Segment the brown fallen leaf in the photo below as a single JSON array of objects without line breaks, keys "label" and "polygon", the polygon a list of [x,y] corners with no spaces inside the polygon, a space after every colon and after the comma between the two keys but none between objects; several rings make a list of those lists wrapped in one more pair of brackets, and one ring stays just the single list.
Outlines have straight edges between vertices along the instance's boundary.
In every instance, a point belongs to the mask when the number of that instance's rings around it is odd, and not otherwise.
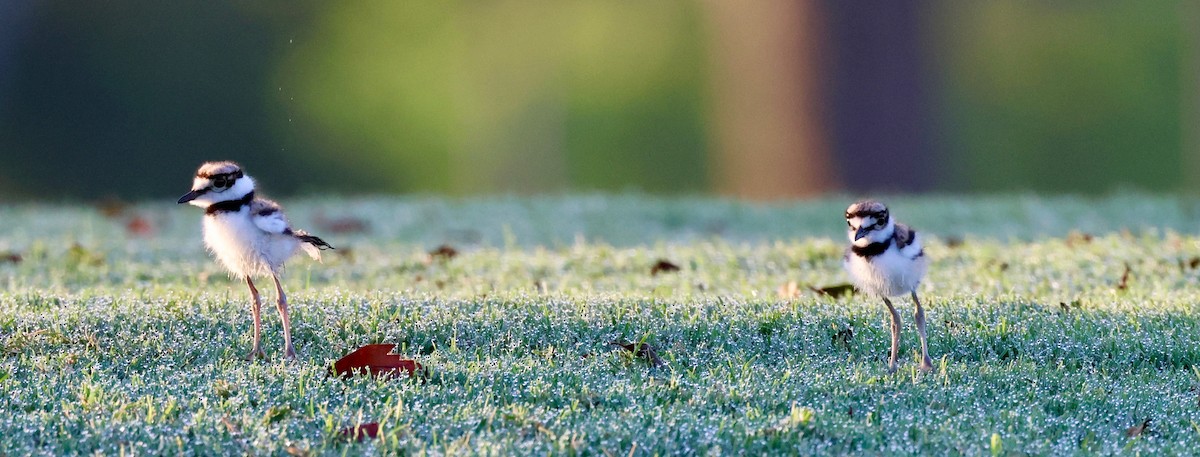
[{"label": "brown fallen leaf", "polygon": [[856,291],[852,284],[845,283],[839,284],[818,288],[811,286],[807,287],[814,292],[823,295],[829,296],[833,298],[839,298],[848,295],[853,295]]},{"label": "brown fallen leaf", "polygon": [[1151,420],[1152,419],[1148,418],[1140,423],[1131,427],[1126,430],[1126,435],[1131,438],[1139,436],[1147,432]]},{"label": "brown fallen leaf", "polygon": [[1079,245],[1091,243],[1094,239],[1094,236],[1088,233],[1077,231],[1070,231],[1066,237],[1065,242],[1068,247],[1073,247]]},{"label": "brown fallen leaf", "polygon": [[964,244],[963,238],[958,236],[950,236],[945,239],[945,243],[948,248],[952,249],[960,247]]},{"label": "brown fallen leaf", "polygon": [[847,327],[837,331],[831,338],[831,343],[835,344],[839,344],[848,350],[850,349],[850,343],[854,336],[853,327]]},{"label": "brown fallen leaf", "polygon": [[332,369],[333,373],[339,376],[349,376],[357,373],[369,373],[373,376],[398,376],[402,372],[411,375],[422,369],[421,365],[412,359],[403,359],[400,355],[390,354],[391,350],[395,348],[395,344],[370,344],[361,347],[335,362]]},{"label": "brown fallen leaf", "polygon": [[656,276],[660,273],[676,272],[680,270],[679,266],[667,260],[663,259],[659,259],[652,267],[650,272],[652,276]]},{"label": "brown fallen leaf", "polygon": [[369,224],[364,220],[359,218],[351,217],[327,218],[322,215],[318,215],[313,222],[325,233],[344,234],[359,233],[366,232],[369,228]]},{"label": "brown fallen leaf", "polygon": [[617,341],[612,341],[608,344],[623,348],[636,356],[645,360],[654,367],[659,367],[665,364],[658,355],[656,350],[649,343],[624,343]]},{"label": "brown fallen leaf", "polygon": [[306,457],[311,455],[310,451],[300,448],[294,445],[289,445],[286,449],[287,454],[294,457]]},{"label": "brown fallen leaf", "polygon": [[1193,269],[1195,269],[1200,266],[1200,257],[1192,257],[1188,262],[1188,266]]},{"label": "brown fallen leaf", "polygon": [[22,262],[23,258],[21,254],[16,252],[9,251],[0,253],[0,263],[7,263],[16,264]]},{"label": "brown fallen leaf", "polygon": [[367,438],[371,438],[373,439],[378,437],[380,427],[378,423],[373,422],[371,423],[366,423],[351,427],[345,427],[339,432],[340,436],[348,440],[358,441],[362,441]]},{"label": "brown fallen leaf", "polygon": [[1131,268],[1127,262],[1124,265],[1124,271],[1117,285],[1117,289],[1123,291],[1128,289],[1128,283],[1131,271]]},{"label": "brown fallen leaf", "polygon": [[452,259],[458,255],[458,251],[454,248],[444,243],[428,253],[431,260],[438,260],[436,259],[447,260]]},{"label": "brown fallen leaf", "polygon": [[134,236],[143,237],[153,236],[155,230],[154,225],[146,218],[140,215],[135,215],[126,222],[125,227],[127,234]]},{"label": "brown fallen leaf", "polygon": [[105,217],[111,219],[117,218],[123,215],[130,205],[126,202],[115,196],[109,196],[95,203],[96,209]]}]

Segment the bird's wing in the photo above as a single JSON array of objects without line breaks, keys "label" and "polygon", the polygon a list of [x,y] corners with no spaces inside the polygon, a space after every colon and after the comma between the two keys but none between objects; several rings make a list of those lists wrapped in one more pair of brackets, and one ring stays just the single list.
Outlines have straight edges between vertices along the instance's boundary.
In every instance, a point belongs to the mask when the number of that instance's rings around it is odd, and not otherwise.
[{"label": "bird's wing", "polygon": [[268,233],[277,234],[285,234],[290,233],[289,223],[282,211],[280,206],[274,202],[267,200],[255,200],[251,205],[251,214],[254,224],[261,230]]},{"label": "bird's wing", "polygon": [[894,241],[901,254],[911,258],[915,258],[923,254],[921,243],[917,236],[917,232],[905,224],[895,223]]}]

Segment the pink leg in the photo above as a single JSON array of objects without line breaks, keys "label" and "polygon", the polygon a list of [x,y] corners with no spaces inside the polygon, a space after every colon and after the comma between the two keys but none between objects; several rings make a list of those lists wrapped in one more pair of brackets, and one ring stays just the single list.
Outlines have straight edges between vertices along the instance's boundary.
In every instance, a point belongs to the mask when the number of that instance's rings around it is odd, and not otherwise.
[{"label": "pink leg", "polygon": [[253,336],[253,344],[251,352],[244,358],[249,361],[257,358],[261,359],[266,357],[261,348],[261,304],[260,295],[253,283],[250,277],[246,276],[246,283],[251,291],[252,300]]},{"label": "pink leg", "polygon": [[927,344],[925,315],[921,304],[915,292],[912,292],[912,298],[916,306],[915,317],[916,324],[920,338],[922,358],[920,369],[925,372],[929,372],[933,370],[933,366],[930,358],[927,352]]},{"label": "pink leg", "polygon": [[286,296],[283,290],[277,275],[273,275],[278,297],[277,307],[280,314],[283,326],[285,345],[285,359],[294,360],[296,356],[292,342],[290,328],[290,321]]},{"label": "pink leg", "polygon": [[889,360],[889,373],[895,372],[897,368],[897,362],[899,350],[900,328],[900,316],[890,301],[885,296],[883,299],[889,311],[891,319],[891,323],[890,327],[891,333],[891,348]]}]

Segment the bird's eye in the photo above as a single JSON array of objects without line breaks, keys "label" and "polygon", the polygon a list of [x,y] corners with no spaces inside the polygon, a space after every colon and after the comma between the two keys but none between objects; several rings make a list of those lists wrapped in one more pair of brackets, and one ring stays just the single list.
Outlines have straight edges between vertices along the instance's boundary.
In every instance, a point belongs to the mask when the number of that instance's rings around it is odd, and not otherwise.
[{"label": "bird's eye", "polygon": [[213,182],[213,186],[217,188],[223,188],[227,187],[229,183],[225,177],[221,176],[214,179]]},{"label": "bird's eye", "polygon": [[851,221],[847,220],[846,222],[847,222],[848,227],[853,228],[853,225]]},{"label": "bird's eye", "polygon": [[886,219],[882,219],[877,222],[876,222],[875,226],[881,228],[885,226],[887,221]]}]

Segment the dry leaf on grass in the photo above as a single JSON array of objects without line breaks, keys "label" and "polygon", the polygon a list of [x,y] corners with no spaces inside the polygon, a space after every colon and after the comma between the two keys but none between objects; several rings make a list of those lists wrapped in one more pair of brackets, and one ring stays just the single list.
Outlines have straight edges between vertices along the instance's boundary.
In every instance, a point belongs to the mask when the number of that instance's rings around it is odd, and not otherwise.
[{"label": "dry leaf on grass", "polygon": [[1094,236],[1088,233],[1081,232],[1077,231],[1073,231],[1068,234],[1066,241],[1067,246],[1075,246],[1075,245],[1091,243],[1094,239]]},{"label": "dry leaf on grass", "polygon": [[444,243],[428,253],[430,260],[448,260],[457,256],[458,252],[455,248]]},{"label": "dry leaf on grass", "polygon": [[344,234],[361,233],[365,232],[369,229],[369,225],[367,221],[363,219],[352,217],[327,218],[322,215],[318,215],[314,221],[317,226],[323,233]]},{"label": "dry leaf on grass", "polygon": [[128,219],[125,225],[126,232],[128,235],[140,237],[148,237],[154,235],[155,231],[156,231],[154,225],[146,218],[140,215],[136,215]]},{"label": "dry leaf on grass", "polygon": [[1122,291],[1127,290],[1129,278],[1131,273],[1131,268],[1128,263],[1124,263],[1124,271],[1117,285],[1117,289]]},{"label": "dry leaf on grass", "polygon": [[334,375],[343,376],[348,376],[358,373],[369,373],[374,376],[398,376],[402,372],[411,375],[422,369],[421,365],[414,360],[406,359],[399,355],[390,353],[396,344],[370,344],[359,348],[335,362],[333,368]]},{"label": "dry leaf on grass", "polygon": [[624,343],[617,341],[613,341],[608,344],[620,347],[651,364],[654,367],[659,367],[665,364],[658,355],[656,350],[649,343]]},{"label": "dry leaf on grass", "polygon": [[340,436],[347,440],[362,441],[367,438],[378,438],[380,427],[378,423],[373,422],[371,423],[366,423],[351,427],[344,427],[339,433]]},{"label": "dry leaf on grass", "polygon": [[1148,431],[1151,420],[1148,418],[1138,424],[1131,427],[1126,430],[1126,435],[1131,438],[1139,436]]},{"label": "dry leaf on grass", "polygon": [[[837,331],[831,338],[831,343],[843,346],[845,349],[850,350],[850,343],[855,335],[852,327],[847,327]],[[836,328],[835,324],[834,328]]]},{"label": "dry leaf on grass", "polygon": [[652,267],[650,272],[652,276],[656,276],[660,273],[676,272],[680,270],[679,266],[667,260],[663,259],[659,259]]}]

